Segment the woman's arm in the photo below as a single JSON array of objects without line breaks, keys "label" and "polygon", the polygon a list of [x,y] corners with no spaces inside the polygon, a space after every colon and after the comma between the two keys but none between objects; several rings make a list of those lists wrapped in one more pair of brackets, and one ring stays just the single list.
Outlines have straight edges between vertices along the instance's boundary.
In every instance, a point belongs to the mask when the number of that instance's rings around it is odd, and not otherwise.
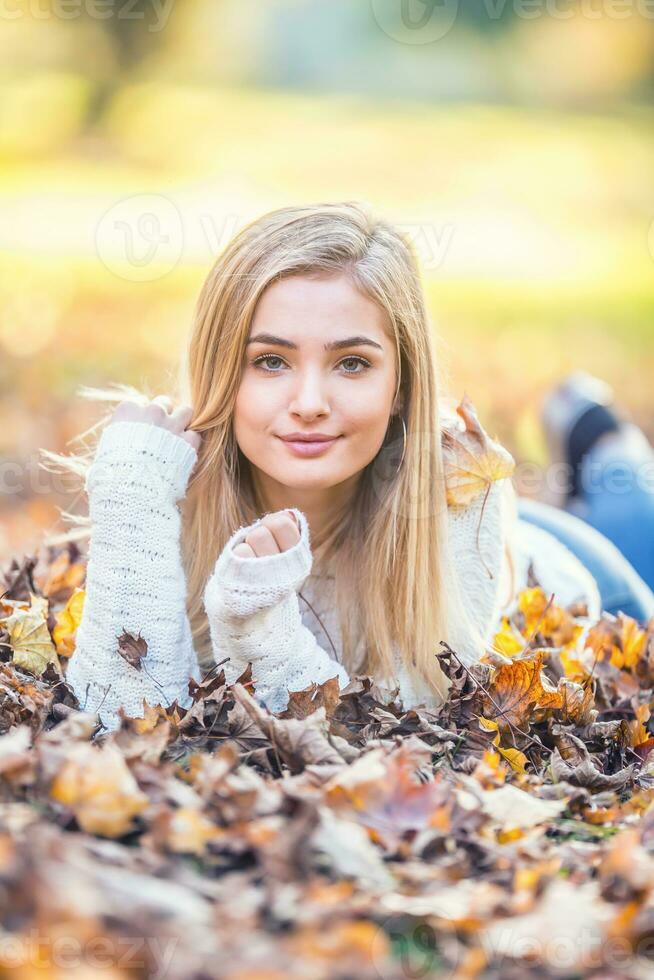
[{"label": "woman's arm", "polygon": [[[176,502],[184,496],[190,474],[197,459],[197,450],[180,436],[160,426],[140,421],[114,421],[103,430],[86,482],[92,527],[88,558],[84,610],[66,677],[84,709],[98,712],[108,729],[118,726],[117,708],[122,705],[128,715],[142,716],[144,698],[151,704],[168,704],[177,699],[182,706],[188,706],[188,676],[201,679],[186,609],[186,582],[181,560],[180,535],[181,517]],[[118,639],[123,631],[144,637],[148,646],[140,669],[127,662],[119,652]]]},{"label": "woman's arm", "polygon": [[248,558],[234,554],[233,550],[260,521],[236,531],[224,547],[205,589],[204,600],[210,627],[214,658],[218,662],[229,656],[224,668],[228,683],[233,683],[251,662],[257,698],[273,711],[283,711],[288,704],[288,691],[297,691],[336,676],[342,689],[349,681],[348,673],[317,642],[312,632],[301,621],[297,592],[311,570],[312,560],[308,525],[304,513],[293,508],[300,528],[300,540],[292,547],[277,554]]}]

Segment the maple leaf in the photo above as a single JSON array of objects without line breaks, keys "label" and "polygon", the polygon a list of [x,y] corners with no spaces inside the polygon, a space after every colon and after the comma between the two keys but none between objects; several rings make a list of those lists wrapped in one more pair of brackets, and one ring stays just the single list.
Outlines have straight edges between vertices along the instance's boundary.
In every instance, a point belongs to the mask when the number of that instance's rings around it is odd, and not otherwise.
[{"label": "maple leaf", "polygon": [[99,748],[89,743],[79,743],[72,746],[61,768],[55,777],[50,789],[51,798],[70,808],[81,828],[88,833],[109,837],[120,837],[131,829],[134,817],[145,809],[149,803],[148,797],[140,790],[121,753],[114,745],[107,744]]},{"label": "maple leaf", "polygon": [[542,673],[543,654],[539,653],[530,659],[515,660],[496,669],[489,690],[484,696],[484,716],[497,722],[501,731],[514,725],[520,729],[536,718],[536,711],[540,716],[544,712],[561,707],[563,700],[562,694],[549,683]]},{"label": "maple leaf", "polygon": [[328,719],[332,716],[340,701],[340,692],[338,679],[333,677],[322,683],[313,683],[303,690],[289,692],[289,698],[287,707],[284,712],[280,714],[280,718],[295,718],[299,719],[306,718],[320,707],[324,707]]},{"label": "maple leaf", "polygon": [[455,411],[464,424],[463,428],[453,416],[443,419],[441,436],[444,462],[447,504],[453,506],[467,506],[482,493],[488,490],[493,482],[512,475],[515,469],[515,461],[509,452],[498,442],[490,438],[479,422],[475,408],[468,396],[464,395]]},{"label": "maple leaf", "polygon": [[123,633],[118,638],[118,652],[125,661],[138,670],[142,670],[142,659],[147,655],[148,647],[147,641],[140,634],[136,637],[123,629]]},{"label": "maple leaf", "polygon": [[6,628],[13,653],[12,659],[15,664],[38,676],[42,674],[49,662],[53,661],[58,665],[57,654],[47,624],[48,600],[30,593],[30,605],[27,609],[16,607],[10,616],[0,620]]},{"label": "maple leaf", "polygon": [[75,649],[75,633],[81,621],[86,593],[81,589],[76,589],[69,599],[64,608],[56,616],[56,624],[52,635],[58,654],[65,657],[70,657]]}]

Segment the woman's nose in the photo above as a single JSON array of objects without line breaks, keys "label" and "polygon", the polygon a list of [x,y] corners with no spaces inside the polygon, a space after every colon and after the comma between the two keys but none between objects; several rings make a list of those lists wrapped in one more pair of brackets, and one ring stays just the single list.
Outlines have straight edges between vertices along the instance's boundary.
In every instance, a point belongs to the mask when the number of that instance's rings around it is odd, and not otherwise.
[{"label": "woman's nose", "polygon": [[289,408],[289,410],[303,414],[314,415],[320,413],[325,413],[329,411],[329,403],[327,395],[325,382],[318,371],[307,371],[298,374]]}]

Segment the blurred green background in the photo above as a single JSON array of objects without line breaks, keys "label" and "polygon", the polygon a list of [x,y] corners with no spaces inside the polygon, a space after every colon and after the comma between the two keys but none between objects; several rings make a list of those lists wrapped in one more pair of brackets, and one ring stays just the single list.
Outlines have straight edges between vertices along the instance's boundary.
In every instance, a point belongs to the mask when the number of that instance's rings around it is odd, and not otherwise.
[{"label": "blurred green background", "polygon": [[0,318],[3,492],[0,498],[0,556],[35,548],[44,532],[63,527],[56,507],[71,505],[71,495],[38,467],[38,447],[70,451],[69,440],[97,417],[97,408],[74,395],[78,385],[122,381],[166,391],[173,382],[198,290],[215,256],[240,226],[267,210],[290,203],[363,199],[406,230],[416,245],[450,392],[458,398],[467,390],[490,433],[498,436],[520,461],[547,461],[537,409],[549,385],[580,366],[609,380],[630,415],[654,438],[654,107],[654,2],[641,0],[285,0],[0,0]]}]

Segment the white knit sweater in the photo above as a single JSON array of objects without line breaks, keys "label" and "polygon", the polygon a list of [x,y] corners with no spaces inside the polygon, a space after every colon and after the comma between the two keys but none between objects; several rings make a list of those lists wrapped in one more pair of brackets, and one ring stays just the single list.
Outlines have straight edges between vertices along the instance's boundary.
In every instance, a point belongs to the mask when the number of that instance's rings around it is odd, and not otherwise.
[{"label": "white knit sweater", "polygon": [[[89,548],[84,611],[66,676],[85,710],[98,711],[108,729],[119,725],[117,710],[121,704],[128,715],[142,716],[144,702],[189,706],[188,678],[202,679],[186,610],[186,584],[181,558],[181,517],[177,503],[184,495],[198,452],[177,434],[147,422],[116,421],[104,429],[86,480],[92,529]],[[333,598],[333,575],[313,575],[309,528],[305,515],[295,508],[301,531],[300,541],[288,551],[267,557],[241,558],[232,550],[258,522],[238,529],[223,548],[203,595],[215,662],[230,658],[224,665],[226,680],[233,683],[250,661],[257,698],[275,712],[286,707],[289,693],[336,676],[342,689],[350,680],[341,662],[341,636]],[[453,575],[448,577],[450,591],[458,587],[469,616],[488,640],[499,626],[502,612],[525,584],[530,559],[543,586],[563,605],[576,599],[588,601],[590,616],[599,616],[600,602],[596,582],[574,555],[550,534],[518,519],[512,482],[507,478],[492,484],[479,532],[482,563],[476,541],[483,495],[465,508],[448,508],[448,544]],[[426,692],[414,690],[397,651],[395,678],[378,679],[381,684],[398,684],[403,705],[436,703]],[[145,637],[148,649],[139,671],[118,653],[118,638],[124,630]],[[466,663],[475,662],[480,650],[464,627],[455,622],[449,642]],[[516,575],[510,579],[506,552],[511,553]]]}]

